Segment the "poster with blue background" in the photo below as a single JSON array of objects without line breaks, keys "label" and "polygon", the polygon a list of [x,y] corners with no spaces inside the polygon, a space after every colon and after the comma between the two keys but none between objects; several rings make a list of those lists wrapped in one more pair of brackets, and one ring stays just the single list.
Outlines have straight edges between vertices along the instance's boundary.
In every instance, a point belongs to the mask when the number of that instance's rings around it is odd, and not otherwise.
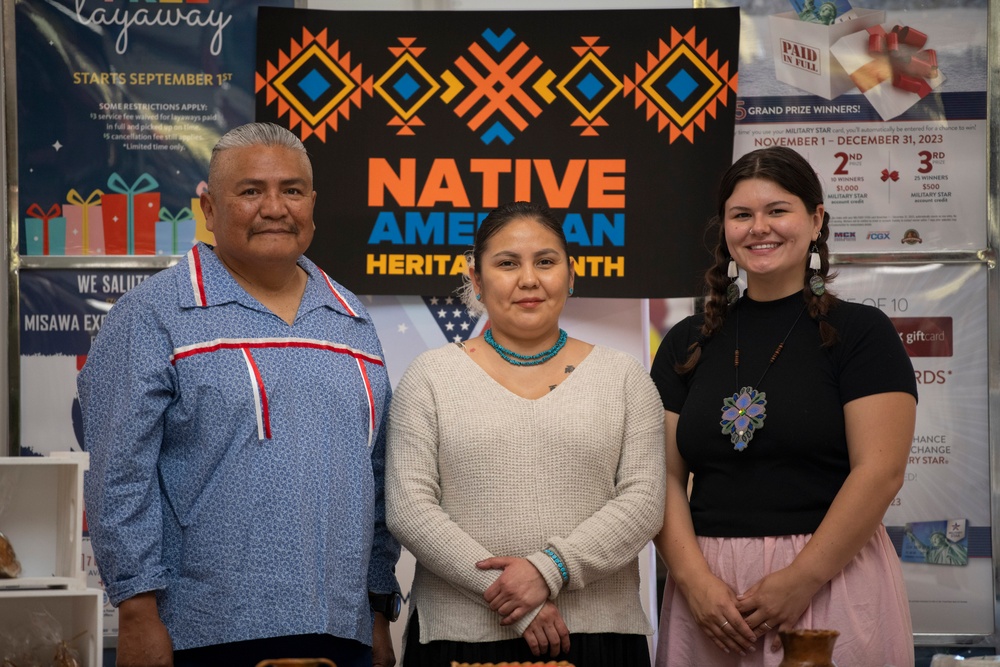
[{"label": "poster with blue background", "polygon": [[[137,3],[126,0],[20,0],[15,7],[17,101],[19,254],[24,255],[183,255],[197,236],[208,241],[197,203],[200,184],[205,180],[211,147],[226,130],[253,119],[253,54],[258,2],[254,0],[199,0]],[[291,6],[291,0],[268,0],[272,6]]]}]

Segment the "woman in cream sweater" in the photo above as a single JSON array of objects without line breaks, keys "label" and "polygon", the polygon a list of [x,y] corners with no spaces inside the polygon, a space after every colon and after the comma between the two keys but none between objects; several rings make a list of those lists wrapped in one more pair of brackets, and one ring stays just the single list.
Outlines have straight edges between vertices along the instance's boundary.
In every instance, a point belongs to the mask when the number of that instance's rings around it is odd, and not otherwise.
[{"label": "woman in cream sweater", "polygon": [[468,287],[473,299],[487,310],[491,326],[484,336],[423,353],[407,370],[395,393],[390,414],[386,481],[387,519],[390,529],[417,560],[403,661],[406,667],[449,667],[452,660],[475,662],[528,661],[542,654],[570,661],[577,667],[650,664],[645,636],[652,631],[640,602],[637,554],[658,530],[663,509],[664,479],[662,406],[650,378],[636,359],[617,351],[570,338],[559,328],[559,317],[573,286],[574,271],[560,223],[546,208],[521,202],[499,207],[486,218],[477,233]]}]

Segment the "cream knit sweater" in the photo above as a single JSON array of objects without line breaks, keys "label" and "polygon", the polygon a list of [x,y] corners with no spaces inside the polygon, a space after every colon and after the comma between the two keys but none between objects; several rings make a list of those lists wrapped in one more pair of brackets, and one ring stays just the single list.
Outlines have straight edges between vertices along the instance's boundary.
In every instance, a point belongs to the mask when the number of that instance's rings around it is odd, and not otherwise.
[{"label": "cream knit sweater", "polygon": [[[512,626],[503,628],[481,595],[500,573],[476,569],[475,562],[493,556],[525,556],[540,570],[571,633],[605,632],[647,634],[652,631],[640,603],[637,554],[662,525],[664,502],[663,406],[649,376],[634,357],[597,345],[569,376],[546,396],[533,401],[519,397],[500,385],[454,344],[421,354],[407,370],[394,394],[389,418],[386,483],[387,521],[390,529],[417,560],[409,608],[419,610],[421,642],[445,639],[478,643],[520,637],[537,610]],[[557,565],[542,550],[552,547],[568,568],[569,581],[564,586]]]}]

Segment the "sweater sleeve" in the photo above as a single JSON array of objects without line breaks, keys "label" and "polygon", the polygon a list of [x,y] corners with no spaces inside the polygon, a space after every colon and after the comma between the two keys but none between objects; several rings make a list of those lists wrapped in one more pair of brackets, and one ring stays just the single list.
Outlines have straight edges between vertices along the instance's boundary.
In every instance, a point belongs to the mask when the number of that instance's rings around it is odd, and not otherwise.
[{"label": "sweater sleeve", "polygon": [[[386,518],[390,530],[424,567],[453,585],[463,595],[488,608],[482,593],[501,575],[498,570],[478,570],[476,563],[494,555],[453,521],[441,506],[441,490],[437,459],[438,451],[438,428],[436,402],[432,383],[424,370],[425,359],[417,359],[405,373],[395,392],[390,410],[386,462]],[[512,626],[520,634],[524,631],[540,610],[541,605]]]},{"label": "sweater sleeve", "polygon": [[624,400],[624,420],[620,453],[613,497],[602,507],[565,536],[551,538],[550,544],[562,561],[567,571],[568,579],[565,584],[555,560],[543,550],[532,555],[528,558],[542,574],[549,586],[551,594],[554,598],[564,584],[572,591],[614,573],[634,559],[642,548],[658,531],[662,525],[664,506],[665,480],[663,410],[656,389],[647,373],[633,358],[627,357],[621,364],[625,366],[621,389]]}]

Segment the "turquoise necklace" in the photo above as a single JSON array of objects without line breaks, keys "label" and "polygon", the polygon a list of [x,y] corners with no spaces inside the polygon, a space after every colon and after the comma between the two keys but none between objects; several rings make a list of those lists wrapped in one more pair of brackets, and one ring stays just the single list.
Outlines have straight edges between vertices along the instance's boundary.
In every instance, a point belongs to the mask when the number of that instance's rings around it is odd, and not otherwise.
[{"label": "turquoise necklace", "polygon": [[496,342],[492,334],[492,329],[488,329],[484,336],[485,342],[493,348],[498,354],[502,358],[509,363],[516,366],[532,366],[539,365],[553,358],[564,346],[567,340],[567,334],[564,330],[560,329],[558,339],[554,345],[548,349],[533,355],[523,355],[508,349]]}]

